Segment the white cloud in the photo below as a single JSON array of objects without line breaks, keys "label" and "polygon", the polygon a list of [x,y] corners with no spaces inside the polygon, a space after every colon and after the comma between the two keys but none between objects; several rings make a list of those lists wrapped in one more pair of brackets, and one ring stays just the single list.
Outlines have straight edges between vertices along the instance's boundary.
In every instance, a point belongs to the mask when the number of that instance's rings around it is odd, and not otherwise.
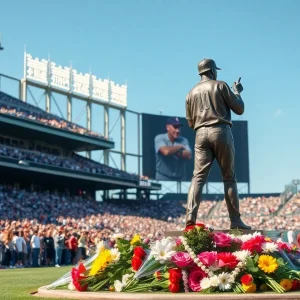
[{"label": "white cloud", "polygon": [[278,117],[282,114],[282,110],[278,109],[277,109],[273,115],[274,117]]}]

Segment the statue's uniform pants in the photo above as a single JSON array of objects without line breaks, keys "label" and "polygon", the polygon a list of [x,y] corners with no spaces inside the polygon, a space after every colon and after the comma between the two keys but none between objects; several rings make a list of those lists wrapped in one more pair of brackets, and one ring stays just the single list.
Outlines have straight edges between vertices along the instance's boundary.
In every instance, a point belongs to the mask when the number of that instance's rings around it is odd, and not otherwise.
[{"label": "statue's uniform pants", "polygon": [[195,146],[194,171],[192,181],[188,193],[186,221],[196,222],[197,214],[201,199],[203,186],[205,185],[212,164],[215,158],[216,159],[220,167],[224,184],[224,193],[230,219],[232,219],[239,216],[239,202],[235,172],[234,153],[235,155],[234,142],[230,126],[225,124],[219,124],[212,126],[199,128],[196,132]]}]

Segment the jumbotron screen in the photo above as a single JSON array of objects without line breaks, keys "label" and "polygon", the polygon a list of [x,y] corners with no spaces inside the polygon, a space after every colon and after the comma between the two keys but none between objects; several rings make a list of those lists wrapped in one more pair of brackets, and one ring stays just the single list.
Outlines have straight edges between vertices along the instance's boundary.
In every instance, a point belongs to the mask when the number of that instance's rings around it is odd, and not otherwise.
[{"label": "jumbotron screen", "polygon": [[[191,181],[193,175],[194,165],[194,156],[195,132],[189,127],[186,118],[174,117],[175,121],[184,125],[180,129],[179,138],[176,138],[174,145],[181,144],[187,149],[191,149],[191,156],[183,157],[178,155],[175,148],[175,153],[166,153],[159,150],[162,147],[171,145],[168,136],[166,126],[167,121],[170,116],[146,114],[142,114],[142,133],[143,175],[147,176],[152,179],[156,179],[162,181]],[[248,125],[247,121],[233,121],[232,132],[235,145],[235,165],[236,177],[238,182],[249,183],[249,161],[248,138]],[[218,165],[215,159],[209,174],[208,182],[222,182],[222,176]],[[164,150],[173,149],[165,147]]]}]

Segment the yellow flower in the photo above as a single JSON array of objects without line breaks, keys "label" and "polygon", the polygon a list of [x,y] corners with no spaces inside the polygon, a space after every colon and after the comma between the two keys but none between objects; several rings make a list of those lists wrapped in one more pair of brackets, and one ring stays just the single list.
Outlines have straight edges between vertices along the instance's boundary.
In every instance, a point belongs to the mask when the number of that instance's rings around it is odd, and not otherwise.
[{"label": "yellow flower", "polygon": [[292,288],[292,284],[291,280],[287,279],[282,279],[280,282],[280,286],[284,288],[286,290],[284,291],[288,291]]},{"label": "yellow flower", "polygon": [[258,263],[258,267],[266,273],[273,273],[278,267],[278,266],[277,262],[275,258],[269,255],[261,255],[259,258]]},{"label": "yellow flower", "polygon": [[242,286],[246,293],[254,293],[256,290],[256,284],[252,283],[248,284],[249,285],[242,284]]},{"label": "yellow flower", "polygon": [[265,240],[267,242],[272,242],[272,239],[268,237],[266,237]]},{"label": "yellow flower", "polygon": [[262,284],[259,289],[261,290],[259,291],[268,291],[270,288],[269,289],[268,285],[264,284]]},{"label": "yellow flower", "polygon": [[98,256],[93,263],[91,269],[89,273],[89,275],[95,275],[99,272],[105,269],[107,266],[112,260],[110,250],[106,249],[104,251],[100,252]]},{"label": "yellow flower", "polygon": [[138,234],[134,235],[134,236],[131,241],[130,244],[133,245],[136,243],[141,241],[140,236],[141,235]]}]

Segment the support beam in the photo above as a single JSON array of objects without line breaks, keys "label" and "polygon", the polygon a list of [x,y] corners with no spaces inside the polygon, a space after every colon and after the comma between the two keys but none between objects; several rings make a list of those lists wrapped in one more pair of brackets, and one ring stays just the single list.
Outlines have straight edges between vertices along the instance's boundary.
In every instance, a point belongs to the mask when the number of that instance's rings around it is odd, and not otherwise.
[{"label": "support beam", "polygon": [[178,181],[177,184],[177,193],[180,194],[181,194],[181,182]]},{"label": "support beam", "polygon": [[27,84],[25,79],[22,79],[20,82],[20,88],[19,93],[20,91],[19,95],[20,99],[24,102],[28,101],[27,100]]},{"label": "support beam", "polygon": [[[104,136],[108,138],[109,136],[109,106],[105,105],[104,106]],[[105,165],[109,165],[109,150],[103,150],[103,154],[104,162]]]},{"label": "support beam", "polygon": [[[86,123],[87,121],[86,126],[87,130],[91,130],[91,123],[92,119],[91,121],[92,109],[92,105],[90,101],[87,101],[86,110]],[[86,157],[90,159],[91,159],[91,151],[87,151],[86,153]]]},{"label": "support beam", "polygon": [[121,124],[121,170],[126,171],[126,116],[125,118],[126,111],[124,110],[120,110]]},{"label": "support beam", "polygon": [[67,120],[70,122],[72,122],[72,97],[73,96],[69,95],[67,97]]},{"label": "support beam", "polygon": [[46,107],[45,109],[47,113],[50,113],[51,111],[51,90],[48,88],[46,91]]},{"label": "support beam", "polygon": [[138,146],[138,174],[139,176],[143,175],[141,173],[141,148],[140,146],[141,142],[140,138],[141,140],[141,130],[140,126],[141,126],[140,122],[141,116],[140,118],[140,114],[137,114],[137,132],[138,138],[137,136]]}]

